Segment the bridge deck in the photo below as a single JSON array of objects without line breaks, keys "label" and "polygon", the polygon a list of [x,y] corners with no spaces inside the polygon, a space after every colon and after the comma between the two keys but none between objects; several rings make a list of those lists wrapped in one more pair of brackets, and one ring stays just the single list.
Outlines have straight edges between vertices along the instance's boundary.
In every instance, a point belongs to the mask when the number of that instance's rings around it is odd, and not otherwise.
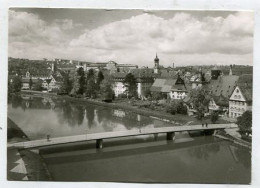
[{"label": "bridge deck", "polygon": [[130,136],[134,136],[150,134],[165,133],[177,132],[186,131],[207,130],[218,129],[224,129],[237,128],[237,124],[208,124],[208,127],[202,127],[202,125],[189,125],[185,126],[163,127],[159,128],[139,129],[126,131],[108,132],[99,133],[87,134],[72,136],[62,137],[52,138],[51,137],[49,141],[46,139],[36,140],[9,144],[8,147],[30,148],[35,148],[54,145],[85,141],[96,140],[124,137]]}]

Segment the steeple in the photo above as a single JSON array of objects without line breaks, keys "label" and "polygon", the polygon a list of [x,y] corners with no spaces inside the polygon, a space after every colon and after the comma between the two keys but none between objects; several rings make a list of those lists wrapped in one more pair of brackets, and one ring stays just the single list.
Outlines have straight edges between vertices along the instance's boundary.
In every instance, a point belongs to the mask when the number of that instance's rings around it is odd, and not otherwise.
[{"label": "steeple", "polygon": [[159,73],[159,59],[157,55],[157,54],[156,52],[156,56],[154,60],[154,73],[157,74]]},{"label": "steeple", "polygon": [[154,60],[155,61],[159,61],[159,59],[157,55],[157,54],[156,52],[156,56]]}]

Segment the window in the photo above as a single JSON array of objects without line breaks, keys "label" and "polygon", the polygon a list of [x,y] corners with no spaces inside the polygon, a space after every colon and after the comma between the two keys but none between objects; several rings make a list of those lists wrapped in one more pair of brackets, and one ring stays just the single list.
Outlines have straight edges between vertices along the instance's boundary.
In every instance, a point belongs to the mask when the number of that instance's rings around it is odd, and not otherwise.
[{"label": "window", "polygon": [[239,93],[239,89],[237,89],[236,92]]}]

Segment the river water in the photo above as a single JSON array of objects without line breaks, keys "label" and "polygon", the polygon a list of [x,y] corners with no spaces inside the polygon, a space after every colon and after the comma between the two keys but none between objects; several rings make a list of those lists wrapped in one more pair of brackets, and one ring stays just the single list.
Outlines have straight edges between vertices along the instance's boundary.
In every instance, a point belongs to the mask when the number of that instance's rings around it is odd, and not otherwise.
[{"label": "river water", "polygon": [[[166,141],[164,134],[160,134],[156,140],[152,135],[115,139],[104,140],[104,148],[101,150],[95,148],[95,143],[93,142],[48,147],[40,150],[40,152],[49,170],[52,177],[55,181],[87,181],[146,182],[177,183],[216,183],[247,184],[251,182],[251,154],[249,150],[226,141],[221,140],[211,136],[192,137],[186,132],[176,134],[176,139],[173,141]],[[172,126],[171,124],[148,117],[129,112],[88,104],[75,103],[57,98],[24,96],[16,96],[9,99],[8,110],[8,117],[14,121],[25,133],[32,140],[46,138],[46,136],[55,137],[92,133],[140,129],[155,127]]]}]

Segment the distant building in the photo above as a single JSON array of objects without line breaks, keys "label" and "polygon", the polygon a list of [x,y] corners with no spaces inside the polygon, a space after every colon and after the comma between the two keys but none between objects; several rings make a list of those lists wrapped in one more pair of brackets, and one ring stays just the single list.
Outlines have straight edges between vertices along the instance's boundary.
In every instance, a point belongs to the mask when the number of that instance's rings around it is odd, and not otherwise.
[{"label": "distant building", "polygon": [[242,115],[245,111],[250,110],[252,110],[252,86],[253,82],[252,81],[253,79],[252,74],[246,75],[247,74],[240,76],[240,77],[234,89],[233,90],[231,95],[229,99],[229,117],[234,118],[236,118]]},{"label": "distant building", "polygon": [[34,78],[22,78],[22,86],[21,90],[28,90],[33,89],[35,85],[39,82],[41,83],[44,82],[40,79]]},{"label": "distant building", "polygon": [[111,75],[111,77],[113,84],[113,89],[116,97],[117,97],[121,94],[124,94],[126,90],[126,87],[124,85],[125,75],[126,77],[127,73],[115,73]]},{"label": "distant building", "polygon": [[83,64],[82,66],[84,69],[84,71],[87,71],[91,69],[98,71],[101,70],[109,70],[111,74],[117,72],[127,72],[132,69],[137,69],[138,67],[137,65],[129,64],[119,64],[113,61],[108,61],[110,62],[100,63],[81,63]]},{"label": "distant building", "polygon": [[159,74],[159,59],[157,55],[157,54],[156,52],[156,56],[154,60],[154,72],[155,74]]},{"label": "distant building", "polygon": [[228,106],[229,102],[228,103],[228,98],[225,97],[221,95],[222,96],[213,96],[210,101],[208,106],[209,112],[210,114],[214,112],[218,112],[218,113],[223,115],[227,115],[228,110]]},{"label": "distant building", "polygon": [[187,96],[188,90],[183,79],[179,74],[177,77],[178,78],[170,78],[166,79],[162,78],[156,78],[150,90],[153,93],[161,93],[165,98],[174,99],[183,99]]},{"label": "distant building", "polygon": [[171,99],[175,99],[179,100],[180,99],[184,99],[187,95],[188,91],[184,81],[185,80],[181,78],[179,74],[175,83],[172,87],[171,89],[170,96]]},{"label": "distant building", "polygon": [[29,70],[24,74],[26,75],[22,75],[22,78],[26,78],[39,79],[43,80],[45,79],[49,79],[51,74],[51,71],[47,69],[48,70],[40,70],[37,72],[29,71]]},{"label": "distant building", "polygon": [[194,89],[199,88],[208,83],[208,82],[205,77],[205,74],[201,71],[197,74],[193,75],[190,79],[190,83],[192,87],[192,89]]},{"label": "distant building", "polygon": [[233,65],[228,66],[230,67],[227,66],[220,68],[223,74],[226,75],[235,75],[240,76],[245,74],[249,75],[247,74],[253,74],[253,67],[251,66],[234,65]]},{"label": "distant building", "polygon": [[121,94],[124,94],[126,90],[126,88],[124,84],[124,81],[127,74],[130,73],[135,77],[137,85],[137,93],[140,98],[144,97],[146,91],[149,90],[152,85],[154,81],[155,76],[154,73],[151,72],[151,69],[146,69],[146,68],[144,69],[133,69],[128,72],[129,73],[123,72],[117,72],[112,74],[111,77],[114,84],[113,89],[116,97]]}]

